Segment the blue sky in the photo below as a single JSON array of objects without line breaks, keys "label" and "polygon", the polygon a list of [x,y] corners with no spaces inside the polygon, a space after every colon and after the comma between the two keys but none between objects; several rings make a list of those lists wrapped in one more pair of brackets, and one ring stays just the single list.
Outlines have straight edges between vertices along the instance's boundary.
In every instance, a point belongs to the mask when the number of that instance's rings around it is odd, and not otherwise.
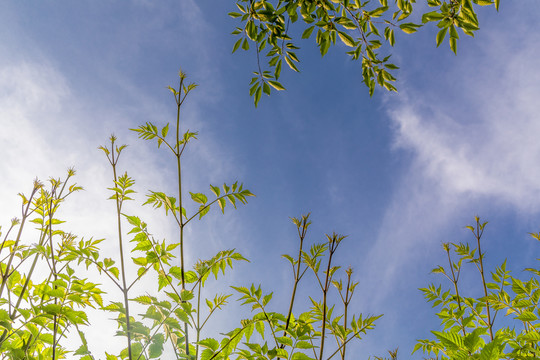
[{"label": "blue sky", "polygon": [[[475,214],[489,221],[485,243],[488,265],[498,265],[506,258],[518,275],[523,267],[534,265],[538,247],[526,233],[540,230],[540,182],[539,101],[540,93],[538,1],[502,2],[500,14],[489,7],[478,12],[481,28],[474,39],[461,35],[456,56],[445,45],[435,48],[435,29],[429,26],[413,35],[398,34],[393,54],[398,70],[398,95],[377,90],[372,99],[361,81],[361,64],[350,61],[339,44],[322,59],[311,41],[300,41],[301,73],[284,72],[283,81],[288,91],[262,97],[258,110],[254,108],[247,87],[257,61],[253,52],[230,54],[235,38],[229,34],[238,23],[226,15],[235,8],[233,1],[164,1],[157,3],[142,0],[129,2],[5,2],[0,5],[0,17],[4,30],[0,35],[0,174],[0,223],[5,229],[13,216],[18,216],[17,193],[30,191],[32,178],[60,177],[70,165],[78,170],[77,182],[87,190],[74,196],[63,211],[69,229],[81,236],[107,237],[103,251],[115,251],[113,203],[106,201],[111,172],[98,148],[114,132],[129,147],[121,165],[137,180],[138,198],[127,211],[145,218],[157,235],[171,239],[176,235],[171,223],[149,208],[139,208],[147,189],[174,192],[175,168],[169,157],[128,130],[148,121],[163,125],[174,120],[174,101],[165,87],[176,84],[180,66],[199,87],[189,97],[182,117],[183,129],[199,130],[199,141],[190,146],[184,163],[186,187],[192,192],[206,191],[209,184],[240,181],[257,196],[246,206],[221,216],[216,210],[188,230],[190,261],[233,246],[253,262],[239,266],[228,278],[233,285],[260,283],[266,291],[274,291],[275,310],[286,312],[291,273],[280,255],[296,251],[295,228],[288,218],[311,212],[313,223],[308,240],[314,242],[324,241],[324,234],[335,232],[349,235],[337,256],[340,264],[353,267],[359,284],[353,305],[354,313],[385,314],[373,331],[349,350],[352,358],[368,358],[399,346],[402,359],[421,359],[421,353],[409,356],[416,339],[429,337],[439,322],[417,288],[445,280],[428,273],[434,267],[445,262],[440,243],[474,240],[463,227],[473,222]],[[104,329],[115,325],[104,318],[94,322],[96,356],[104,345],[118,348],[118,339],[110,340]],[[233,306],[229,314],[247,317],[247,311]],[[230,323],[231,319],[224,315],[217,322]],[[473,274],[466,284],[475,285]]]}]

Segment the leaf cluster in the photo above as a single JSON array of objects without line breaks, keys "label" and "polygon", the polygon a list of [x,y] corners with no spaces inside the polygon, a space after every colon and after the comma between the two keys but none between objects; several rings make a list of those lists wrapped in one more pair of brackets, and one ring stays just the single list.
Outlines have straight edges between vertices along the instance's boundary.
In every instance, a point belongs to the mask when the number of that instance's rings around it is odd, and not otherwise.
[{"label": "leaf cluster", "polygon": [[368,88],[371,96],[377,86],[390,91],[397,91],[393,71],[399,68],[389,60],[388,48],[395,45],[395,29],[408,34],[414,33],[426,23],[435,22],[440,29],[436,37],[438,47],[449,32],[449,45],[453,52],[457,52],[458,29],[462,30],[464,34],[472,36],[479,29],[476,6],[494,5],[498,11],[500,0],[427,0],[428,6],[436,9],[422,14],[422,23],[409,22],[416,0],[316,0],[236,0],[237,11],[228,13],[230,17],[239,19],[241,24],[231,33],[238,37],[233,47],[233,53],[240,49],[249,50],[252,43],[257,57],[257,68],[251,80],[249,92],[257,106],[263,93],[270,95],[272,88],[279,91],[286,90],[280,81],[283,64],[293,71],[300,72],[297,40],[293,36],[299,31],[292,28],[297,24],[302,32],[301,39],[314,39],[323,57],[338,40],[347,49],[346,53],[353,60],[361,61],[362,81]]},{"label": "leaf cluster", "polygon": [[[420,350],[444,359],[534,359],[540,356],[538,348],[540,339],[539,307],[540,289],[537,277],[538,271],[534,269],[526,269],[532,276],[526,281],[513,277],[507,269],[505,261],[491,272],[491,282],[484,275],[483,262],[484,254],[481,249],[481,238],[487,223],[482,223],[477,216],[475,226],[466,226],[474,235],[477,244],[474,248],[467,244],[442,244],[449,260],[448,267],[438,266],[432,271],[444,275],[452,284],[451,290],[443,291],[441,286],[431,285],[421,290],[428,302],[439,308],[437,315],[441,321],[441,330],[432,332],[434,339],[419,340],[413,351]],[[466,263],[474,264],[480,275],[480,285],[484,296],[476,297],[464,296],[458,285],[461,271]],[[496,325],[497,315],[502,311],[509,319],[511,325]],[[451,251],[457,256],[457,260],[452,260]]]}]

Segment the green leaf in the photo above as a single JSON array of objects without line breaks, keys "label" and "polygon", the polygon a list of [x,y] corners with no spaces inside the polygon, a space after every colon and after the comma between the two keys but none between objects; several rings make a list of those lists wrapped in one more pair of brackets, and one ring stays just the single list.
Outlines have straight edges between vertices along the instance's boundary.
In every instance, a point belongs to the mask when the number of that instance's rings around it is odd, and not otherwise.
[{"label": "green leaf", "polygon": [[457,40],[454,38],[450,37],[449,40],[451,50],[455,53],[453,54],[457,54]]},{"label": "green leaf", "polygon": [[134,264],[142,266],[146,266],[147,264],[147,258],[145,257],[141,257],[137,258],[132,258]]},{"label": "green leaf", "polygon": [[346,45],[350,47],[355,47],[356,45],[356,44],[353,38],[348,34],[344,32],[340,31],[338,31],[338,35],[343,43]]},{"label": "green leaf", "polygon": [[529,311],[525,311],[515,318],[516,319],[527,322],[536,321],[538,318],[533,312]]},{"label": "green leaf", "polygon": [[185,289],[181,290],[181,297],[182,301],[188,301],[192,299],[193,299],[194,295],[193,292]]},{"label": "green leaf", "polygon": [[444,39],[448,30],[448,28],[443,28],[437,33],[436,38],[436,44],[438,48]]},{"label": "green leaf", "polygon": [[463,339],[458,332],[447,332],[449,333],[444,332],[432,331],[433,334],[439,339],[443,346],[444,346],[451,350],[458,350],[462,348],[464,340]]},{"label": "green leaf", "polygon": [[212,191],[216,197],[219,197],[220,193],[220,188],[212,185],[210,185],[210,187]]},{"label": "green leaf", "polygon": [[181,280],[182,274],[181,268],[177,266],[174,266],[169,269],[169,274],[171,275],[178,280]]},{"label": "green leaf", "polygon": [[200,341],[197,343],[203,347],[213,350],[214,352],[218,350],[219,349],[219,345],[218,341],[212,338],[208,338]]},{"label": "green leaf", "polygon": [[281,91],[283,90],[287,90],[281,85],[282,84],[276,81],[269,80],[268,83],[277,90]]},{"label": "green leaf", "polygon": [[404,24],[400,24],[400,29],[404,32],[408,34],[411,34],[417,31],[417,27],[418,28],[422,26],[417,24],[411,23],[402,23]]},{"label": "green leaf", "polygon": [[459,39],[459,36],[457,31],[454,25],[451,25],[450,28],[450,37],[455,39]]},{"label": "green leaf", "polygon": [[313,26],[310,27],[304,30],[301,37],[303,39],[308,39],[311,35],[315,27]]},{"label": "green leaf", "polygon": [[199,219],[200,219],[208,213],[210,209],[210,206],[202,205],[199,208]]},{"label": "green leaf", "polygon": [[288,57],[286,55],[285,60],[286,62],[290,68],[296,72],[299,72],[298,68],[296,66],[292,60]]},{"label": "green leaf", "polygon": [[263,298],[263,306],[266,306],[271,299],[273,294],[274,293],[272,293],[265,295]]},{"label": "green leaf", "polygon": [[293,354],[291,360],[316,360],[312,358],[303,353],[299,352],[297,352]]},{"label": "green leaf", "polygon": [[[259,82],[255,82],[251,87],[249,92],[250,96],[254,96],[255,93],[260,86],[260,83]],[[255,78],[256,81],[259,78]]]},{"label": "green leaf", "polygon": [[280,59],[277,63],[275,68],[274,75],[274,76],[276,80],[279,79],[281,71],[282,65],[282,60]]},{"label": "green leaf", "polygon": [[226,207],[226,202],[225,198],[221,198],[218,200],[218,204],[222,212],[223,213],[224,213],[225,205]]},{"label": "green leaf", "polygon": [[430,12],[423,14],[422,18],[422,22],[425,23],[432,21],[438,21],[443,19],[444,17],[444,15],[436,11],[432,11],[434,12]]},{"label": "green leaf", "polygon": [[149,358],[155,358],[160,357],[163,351],[164,335],[160,333],[158,333],[152,338],[152,342],[149,347]]},{"label": "green leaf", "polygon": [[278,342],[281,344],[293,347],[293,342],[291,338],[284,336],[280,337],[277,337],[276,340]]},{"label": "green leaf", "polygon": [[493,341],[484,346],[479,355],[479,358],[483,360],[497,360],[501,358],[500,356],[499,356],[502,349],[499,349],[500,345],[500,341]]},{"label": "green leaf", "polygon": [[198,278],[197,274],[193,271],[187,271],[189,272],[185,272],[185,275],[184,273],[186,283],[193,283],[197,281],[198,279]]},{"label": "green leaf", "polygon": [[[319,44],[320,52],[323,57],[329,50],[331,43],[331,41],[328,37],[327,39],[323,39]],[[327,34],[326,32],[325,34]]]},{"label": "green leaf", "polygon": [[161,289],[169,284],[170,284],[171,279],[170,276],[167,276],[162,273],[160,273],[158,277],[158,290],[162,290]]},{"label": "green leaf", "polygon": [[190,191],[190,193],[192,200],[198,203],[203,204],[203,205],[207,203],[207,199],[206,195],[205,195],[201,193],[191,193]]},{"label": "green leaf", "polygon": [[271,91],[270,87],[267,82],[264,82],[263,87],[263,92],[268,95],[270,95]]},{"label": "green leaf", "polygon": [[315,346],[306,341],[299,341],[296,343],[296,347],[300,349],[310,349],[314,347]]},{"label": "green leaf", "polygon": [[161,134],[162,132],[162,136],[164,139],[167,135],[168,134],[169,124],[167,123],[168,124],[164,127],[162,129]]},{"label": "green leaf", "polygon": [[190,323],[190,320],[188,315],[183,309],[177,308],[174,312],[177,317],[183,322],[186,323]]},{"label": "green leaf", "polygon": [[387,6],[383,6],[383,7],[376,8],[375,10],[369,12],[369,15],[372,17],[379,17],[385,12],[389,9],[388,8]]},{"label": "green leaf", "polygon": [[257,108],[257,106],[260,100],[262,93],[262,87],[258,86],[255,92],[254,97],[254,103]]},{"label": "green leaf", "polygon": [[241,39],[238,39],[235,43],[233,47],[232,53],[236,52],[242,43],[243,38],[239,38]]},{"label": "green leaf", "polygon": [[493,1],[491,0],[474,0],[475,3],[481,6],[488,6],[493,4]]}]

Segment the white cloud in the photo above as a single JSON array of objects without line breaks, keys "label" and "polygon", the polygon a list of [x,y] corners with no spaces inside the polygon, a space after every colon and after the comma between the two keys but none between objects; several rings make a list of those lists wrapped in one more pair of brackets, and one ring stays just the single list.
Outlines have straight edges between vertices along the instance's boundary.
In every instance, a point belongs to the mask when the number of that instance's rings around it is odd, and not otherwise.
[{"label": "white cloud", "polygon": [[452,241],[443,234],[450,227],[461,226],[479,211],[496,208],[532,215],[540,211],[540,142],[537,138],[540,131],[540,104],[537,100],[540,96],[540,72],[534,69],[540,51],[537,47],[525,46],[534,39],[521,38],[522,46],[519,51],[509,51],[516,46],[515,40],[495,30],[489,37],[479,40],[483,46],[469,57],[457,57],[457,67],[446,69],[448,81],[439,79],[430,84],[425,94],[421,94],[411,85],[389,100],[389,115],[393,125],[395,151],[411,155],[405,171],[382,222],[377,240],[371,249],[364,268],[373,272],[367,286],[375,288],[381,283],[385,285],[372,300],[375,305],[395,289],[398,278],[407,283],[402,277],[416,278],[416,261],[430,262],[426,266],[432,266],[432,254],[442,241]]},{"label": "white cloud", "polygon": [[[373,295],[364,300],[361,307],[387,313],[380,323],[378,344],[385,342],[392,346],[397,335],[402,343],[414,343],[412,336],[424,336],[416,334],[399,335],[399,324],[415,304],[412,299],[415,294],[420,298],[417,288],[437,279],[427,279],[427,272],[441,261],[440,242],[463,241],[461,227],[473,221],[472,216],[501,211],[523,214],[529,219],[540,211],[540,143],[537,138],[540,131],[540,86],[540,73],[536,65],[540,50],[534,43],[535,34],[517,39],[515,35],[492,31],[488,37],[476,39],[481,45],[478,52],[470,52],[470,57],[459,54],[454,63],[457,67],[444,69],[445,75],[428,84],[421,94],[412,82],[407,86],[401,86],[401,94],[391,97],[389,114],[394,132],[394,150],[407,159],[407,165],[382,222],[376,242],[371,247],[360,272],[367,275],[360,284],[365,293]],[[417,324],[425,324],[430,319],[422,317],[422,311],[415,311]],[[396,296],[404,301],[396,306]]]},{"label": "white cloud", "polygon": [[[520,210],[538,210],[540,206],[540,167],[536,166],[540,161],[540,144],[537,135],[540,131],[540,104],[537,100],[540,95],[540,72],[535,70],[535,64],[540,52],[537,47],[525,46],[518,52],[500,47],[501,36],[491,42],[495,48],[487,46],[475,59],[475,64],[491,64],[487,66],[472,67],[468,59],[463,60],[464,66],[452,70],[455,87],[448,83],[448,97],[442,93],[436,102],[428,104],[422,102],[414,91],[398,99],[398,105],[389,113],[395,124],[396,146],[413,151],[415,163],[423,176],[436,180],[445,194],[465,194],[482,195],[502,200]],[[462,104],[460,109],[453,109],[454,104]],[[532,39],[523,39],[523,44]],[[454,99],[451,103],[447,102],[449,98]]]},{"label": "white cloud", "polygon": [[[78,83],[78,79],[68,79],[63,72],[41,56],[39,61],[20,61],[25,55],[17,51],[17,59],[3,59],[0,65],[0,171],[2,175],[0,191],[0,224],[6,232],[11,217],[20,216],[17,192],[30,192],[33,178],[64,177],[68,167],[75,166],[78,173],[74,180],[84,187],[85,191],[69,196],[58,217],[68,221],[63,228],[83,237],[106,238],[101,247],[102,254],[117,259],[117,245],[114,204],[106,198],[111,195],[106,188],[111,186],[112,172],[103,153],[96,148],[101,144],[109,146],[107,136],[112,132],[117,133],[120,144],[130,143],[120,161],[120,172],[126,171],[136,179],[136,201],[126,204],[126,213],[139,215],[147,222],[157,239],[176,240],[178,231],[169,219],[164,217],[161,210],[153,211],[150,206],[140,207],[147,189],[175,193],[176,170],[170,154],[164,149],[156,150],[155,143],[136,139],[136,135],[126,129],[151,121],[162,126],[166,121],[175,119],[173,98],[163,88],[151,95],[144,93],[118,69],[104,67],[97,76],[115,83],[116,88],[106,90],[108,96],[120,88],[118,97],[105,96],[97,99],[87,95],[99,93],[100,89],[90,88]],[[182,117],[182,130],[202,130],[198,141],[193,142],[185,152],[184,171],[184,190],[208,192],[208,183],[228,181],[242,171],[234,166],[229,153],[218,148],[211,135],[205,133],[199,107],[206,105],[204,96],[196,96],[199,91],[207,94],[215,90],[196,89],[186,102]],[[205,250],[235,247],[234,242],[229,233],[238,233],[237,224],[234,217],[216,219],[216,210],[205,219],[204,226],[189,226],[186,237],[189,244],[186,250],[189,258],[193,254],[200,255],[195,244],[204,240]],[[96,357],[102,357],[105,349],[110,353],[119,351],[124,345],[124,339],[120,337],[111,342],[116,329],[112,314],[101,313],[91,319],[92,326],[84,329]],[[110,300],[120,300],[119,291],[104,278],[91,279],[102,283],[105,290],[111,292]],[[131,293],[136,295],[157,289],[155,282],[149,279]],[[153,95],[168,97],[171,107],[166,107]],[[35,236],[29,226],[24,241],[34,242]],[[116,99],[120,99],[119,106],[112,106]],[[192,201],[184,193],[186,203]]]}]

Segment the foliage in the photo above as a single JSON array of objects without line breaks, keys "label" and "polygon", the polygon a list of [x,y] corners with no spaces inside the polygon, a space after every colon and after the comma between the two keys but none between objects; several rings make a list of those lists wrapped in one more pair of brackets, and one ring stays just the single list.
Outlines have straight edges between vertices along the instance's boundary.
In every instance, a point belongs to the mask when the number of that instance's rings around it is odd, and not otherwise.
[{"label": "foliage", "polygon": [[[239,49],[249,50],[252,43],[257,57],[257,68],[251,81],[250,92],[256,107],[263,93],[270,95],[272,87],[276,90],[286,90],[279,80],[284,64],[293,71],[299,72],[298,44],[295,38],[302,30],[301,39],[314,39],[323,57],[338,40],[347,48],[347,54],[354,60],[361,61],[363,81],[372,95],[377,85],[390,91],[397,91],[394,83],[396,79],[391,72],[399,68],[389,60],[391,56],[386,45],[395,46],[395,30],[410,34],[414,33],[425,24],[434,22],[439,29],[436,36],[437,48],[447,37],[452,51],[457,54],[458,28],[466,35],[472,36],[479,28],[477,13],[478,6],[494,6],[498,11],[501,0],[427,0],[428,11],[422,14],[420,24],[410,20],[417,0],[314,0],[236,0],[237,10],[228,14],[242,23],[233,32],[238,38],[233,47],[233,53]],[[294,24],[301,28],[294,28]]]},{"label": "foliage", "polygon": [[[484,254],[481,247],[481,239],[487,223],[476,217],[474,226],[466,226],[473,233],[476,243],[474,247],[464,243],[456,244],[444,243],[443,247],[448,257],[448,268],[440,266],[433,269],[433,273],[441,273],[452,283],[451,290],[443,291],[440,286],[431,285],[421,290],[427,300],[440,309],[437,315],[441,321],[442,330],[432,332],[436,339],[431,340],[420,340],[413,351],[421,350],[425,353],[433,354],[439,359],[537,359],[540,355],[540,323],[537,319],[540,315],[539,301],[540,297],[540,288],[538,279],[539,271],[535,269],[525,269],[532,275],[528,280],[523,281],[510,275],[505,261],[491,273],[491,282],[486,279],[484,268]],[[473,263],[480,274],[481,296],[477,297],[464,296],[458,285],[462,269],[465,263]],[[496,326],[497,315],[502,311],[512,319],[506,319],[503,325]],[[540,234],[531,234],[535,239],[540,240]],[[451,252],[457,256],[457,261],[452,259]]]},{"label": "foliage", "polygon": [[[219,338],[208,337],[209,320],[226,306],[233,294],[208,294],[210,278],[224,282],[223,276],[239,261],[248,261],[235,249],[221,250],[209,259],[199,260],[187,271],[185,264],[185,247],[192,245],[184,231],[193,220],[201,220],[216,206],[223,215],[228,204],[235,208],[254,195],[240,183],[209,185],[210,193],[188,192],[193,205],[191,211],[185,208],[181,160],[188,143],[197,138],[197,132],[180,132],[180,109],[195,84],[185,85],[185,74],[181,72],[178,89],[170,88],[178,108],[173,137],[169,135],[169,123],[159,128],[150,122],[133,129],[142,139],[155,141],[173,154],[177,170],[178,192],[173,195],[157,190],[150,190],[144,203],[162,211],[178,227],[178,239],[173,241],[157,240],[150,230],[150,226],[138,216],[123,213],[123,203],[132,199],[135,182],[128,174],[118,175],[118,161],[126,145],[117,146],[115,135],[110,137],[110,147],[100,146],[112,168],[111,200],[115,202],[118,238],[118,265],[112,257],[103,257],[98,246],[103,239],[83,239],[62,230],[63,221],[57,215],[59,207],[69,197],[83,188],[71,181],[76,172],[70,168],[65,179],[49,179],[46,185],[35,179],[30,195],[21,194],[21,219],[14,218],[0,244],[0,358],[5,359],[56,359],[67,358],[94,359],[83,327],[89,324],[86,309],[90,307],[115,315],[118,336],[125,337],[126,347],[117,354],[105,353],[106,359],[153,359],[173,355],[177,359],[223,360],[230,359],[260,360],[265,359],[318,360],[349,357],[347,348],[351,341],[361,339],[382,315],[351,314],[350,304],[357,285],[352,279],[352,268],[343,269],[335,263],[335,254],[347,237],[335,233],[326,235],[323,242],[308,245],[309,214],[292,219],[298,233],[298,252],[294,255],[284,254],[283,258],[290,264],[292,288],[288,308],[281,312],[272,308],[273,292],[266,292],[261,285],[231,286],[240,302],[252,311],[235,326],[226,324]],[[439,308],[437,315],[441,321],[441,329],[432,332],[434,339],[419,340],[414,350],[439,359],[535,359],[540,357],[539,316],[540,286],[538,269],[528,268],[529,279],[522,280],[510,275],[505,261],[487,276],[481,240],[487,224],[476,217],[474,225],[466,227],[474,234],[475,245],[444,243],[443,247],[448,259],[448,267],[438,266],[432,271],[443,275],[452,283],[449,291],[433,284],[421,290],[428,302]],[[83,276],[87,269],[93,269],[119,289],[120,300],[104,304],[100,287]],[[473,264],[479,272],[480,296],[469,296],[459,281],[466,263]],[[157,289],[141,294],[133,294],[134,285],[147,275],[156,278]],[[299,287],[308,273],[318,288],[318,295],[306,296]],[[37,227],[33,244],[24,234],[30,222]],[[77,348],[70,348],[67,339],[69,333],[78,335],[80,342]],[[129,275],[125,262],[128,250],[136,270],[135,274]],[[307,311],[294,311],[297,303],[312,305]],[[133,315],[133,305],[145,310],[140,314]],[[392,360],[398,359],[396,349],[388,352]],[[502,310],[507,317],[503,323],[497,316]],[[530,235],[540,241],[540,233]],[[127,234],[123,228],[126,223],[130,226]]]},{"label": "foliage", "polygon": [[[269,311],[269,306],[273,293],[264,294],[260,285],[233,287],[243,304],[251,306],[252,314],[218,340],[206,336],[209,319],[227,304],[232,294],[207,294],[207,282],[210,277],[224,281],[221,277],[238,261],[248,261],[234,249],[222,250],[209,259],[197,261],[191,269],[186,271],[184,249],[191,244],[185,237],[185,229],[195,219],[202,220],[214,206],[224,214],[227,204],[235,208],[255,195],[237,182],[220,186],[210,185],[210,193],[188,192],[195,206],[191,213],[185,209],[181,159],[188,144],[197,138],[197,132],[180,132],[180,110],[187,96],[197,85],[185,83],[185,74],[180,72],[179,88],[169,87],[178,108],[173,137],[169,135],[169,123],[159,128],[150,122],[133,129],[141,139],[155,141],[173,154],[176,163],[178,192],[174,195],[155,190],[149,191],[145,204],[164,211],[164,215],[172,218],[178,229],[177,241],[158,240],[152,235],[149,225],[136,215],[123,213],[123,202],[133,200],[135,181],[126,173],[120,175],[118,163],[126,145],[117,145],[115,135],[110,136],[110,146],[100,146],[112,167],[112,194],[109,199],[115,201],[118,247],[117,260],[100,254],[99,243],[103,240],[83,239],[61,230],[62,221],[54,215],[67,196],[83,188],[69,182],[75,171],[70,169],[65,180],[49,179],[50,190],[36,180],[30,196],[22,195],[22,219],[13,219],[0,247],[1,260],[0,309],[0,354],[2,359],[55,359],[76,357],[86,360],[94,359],[82,326],[89,325],[85,307],[90,306],[115,315],[118,336],[125,337],[126,347],[117,354],[105,353],[106,359],[152,359],[164,356],[166,347],[178,359],[328,359],[339,356],[345,360],[347,345],[354,339],[360,339],[380,316],[366,316],[350,313],[349,305],[357,284],[352,281],[352,268],[345,269],[345,279],[339,279],[340,266],[334,264],[334,255],[346,236],[335,234],[327,235],[324,242],[307,247],[305,241],[309,224],[309,214],[293,220],[299,236],[299,249],[296,257],[282,255],[291,264],[293,288],[287,313]],[[103,292],[97,285],[79,276],[87,270],[94,270],[118,289],[119,300],[104,304],[102,297]],[[307,272],[312,272],[320,290],[320,298],[312,297],[300,300],[299,283]],[[157,281],[157,288],[150,293],[133,294],[134,286],[147,276],[153,276]],[[23,244],[23,229],[29,221],[39,226],[37,242],[31,245]],[[80,346],[74,350],[66,346],[68,332],[79,334]],[[294,315],[294,304],[299,301],[312,304],[310,310]],[[128,250],[136,272],[132,275],[127,269],[126,258]],[[332,290],[341,300],[340,304],[332,304]],[[133,315],[133,305],[144,310],[142,314]],[[40,265],[49,271],[34,271]],[[126,221],[130,228],[126,235],[124,228]],[[19,227],[14,238],[9,236]]]},{"label": "foliage", "polygon": [[[84,252],[94,251],[101,240],[82,239],[77,243],[75,235],[63,231],[59,225],[64,222],[56,217],[57,211],[66,198],[83,188],[69,182],[76,171],[69,169],[65,180],[50,178],[47,185],[35,180],[30,195],[18,194],[21,198],[21,219],[14,218],[0,245],[1,264],[0,271],[0,352],[2,358],[17,359],[47,359],[64,357],[67,351],[60,343],[70,329],[79,330],[79,326],[88,325],[88,318],[84,310],[87,306],[94,307],[102,305],[101,296],[102,292],[96,284],[78,276],[74,269],[76,264],[72,249],[77,247]],[[24,244],[22,234],[29,222],[37,225],[37,236],[34,244]],[[84,334],[79,332],[83,344],[75,353],[83,356],[87,350]],[[18,226],[13,238],[9,237]]]}]

